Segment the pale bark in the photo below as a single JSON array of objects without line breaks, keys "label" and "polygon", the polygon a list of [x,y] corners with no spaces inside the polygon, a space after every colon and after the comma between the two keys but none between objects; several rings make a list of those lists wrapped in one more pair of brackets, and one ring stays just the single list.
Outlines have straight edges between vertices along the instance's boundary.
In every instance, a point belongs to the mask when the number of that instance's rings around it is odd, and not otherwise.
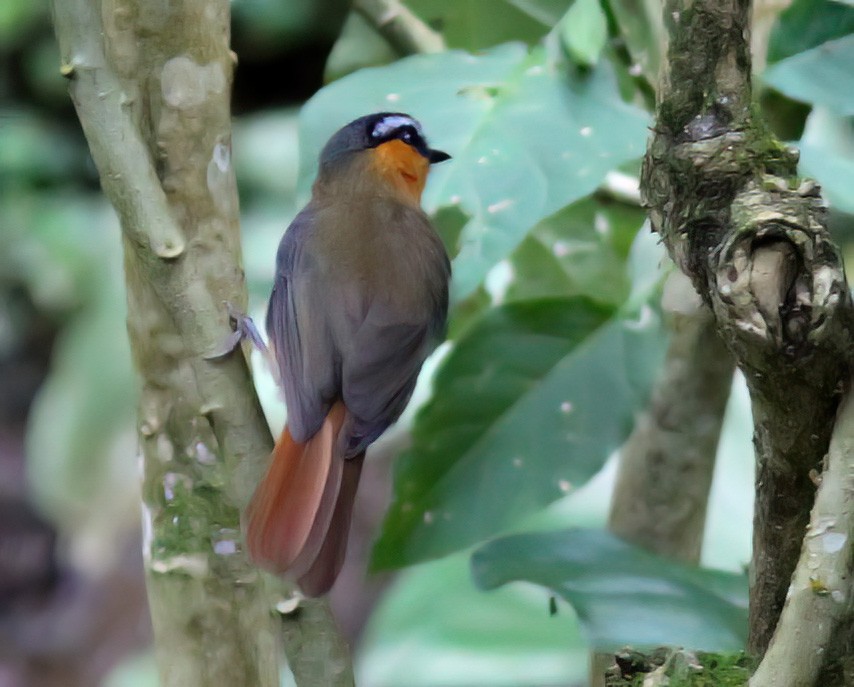
[{"label": "pale bark", "polygon": [[[231,157],[230,96],[234,56],[229,50],[230,9],[228,0],[183,0],[166,4],[127,0],[55,0],[52,7],[65,75],[105,191],[121,219],[128,293],[128,331],[142,387],[139,409],[139,434],[142,447],[146,574],[162,685],[278,686],[279,624],[262,577],[242,552],[239,516],[273,444],[241,351],[216,361],[209,358],[230,332],[225,302],[245,308],[246,292],[241,265],[237,196]],[[297,677],[299,686],[353,684],[337,675],[350,670],[345,651],[331,657],[348,668],[328,674],[322,664]],[[321,623],[322,634],[336,633],[329,617]],[[314,625],[303,629],[308,639],[318,632]]]}]

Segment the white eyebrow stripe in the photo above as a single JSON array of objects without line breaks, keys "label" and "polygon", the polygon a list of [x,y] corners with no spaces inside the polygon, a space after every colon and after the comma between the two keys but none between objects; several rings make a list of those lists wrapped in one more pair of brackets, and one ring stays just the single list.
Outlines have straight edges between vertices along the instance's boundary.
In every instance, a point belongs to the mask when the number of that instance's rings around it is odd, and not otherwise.
[{"label": "white eyebrow stripe", "polygon": [[375,137],[382,137],[403,126],[411,126],[415,128],[419,135],[423,135],[419,123],[410,117],[399,115],[388,116],[379,121],[374,127],[372,134]]}]

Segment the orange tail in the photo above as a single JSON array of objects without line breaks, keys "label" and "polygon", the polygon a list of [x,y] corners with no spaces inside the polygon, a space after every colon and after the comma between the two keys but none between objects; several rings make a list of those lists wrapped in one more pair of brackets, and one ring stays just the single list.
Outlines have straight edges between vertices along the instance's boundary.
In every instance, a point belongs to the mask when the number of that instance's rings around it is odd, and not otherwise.
[{"label": "orange tail", "polygon": [[304,593],[314,596],[322,595],[332,586],[343,563],[351,512],[361,469],[362,455],[346,461],[336,453],[337,438],[344,420],[345,410],[343,404],[337,402],[330,411],[319,431],[303,444],[295,442],[286,427],[274,449],[271,466],[256,490],[246,514],[246,541],[250,555],[259,565],[276,573],[298,578]]}]

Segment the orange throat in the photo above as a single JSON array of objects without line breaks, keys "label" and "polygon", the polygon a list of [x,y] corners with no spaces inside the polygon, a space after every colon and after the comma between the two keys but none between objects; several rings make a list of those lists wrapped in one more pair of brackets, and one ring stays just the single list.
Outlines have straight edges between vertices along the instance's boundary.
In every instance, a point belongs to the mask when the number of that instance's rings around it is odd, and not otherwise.
[{"label": "orange throat", "polygon": [[380,175],[397,189],[402,192],[406,199],[419,206],[429,167],[429,161],[411,146],[398,139],[394,139],[380,145],[373,149],[374,163]]}]

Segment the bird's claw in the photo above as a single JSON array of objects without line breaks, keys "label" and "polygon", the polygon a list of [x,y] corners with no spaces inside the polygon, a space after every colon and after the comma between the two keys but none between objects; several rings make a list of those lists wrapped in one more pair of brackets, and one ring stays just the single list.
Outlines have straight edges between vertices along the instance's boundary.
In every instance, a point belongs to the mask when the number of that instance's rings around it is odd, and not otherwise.
[{"label": "bird's claw", "polygon": [[245,339],[250,341],[263,355],[269,355],[269,350],[254,322],[252,318],[234,308],[231,304],[227,302],[226,306],[230,322],[235,332],[239,334],[241,340]]},{"label": "bird's claw", "polygon": [[269,358],[270,353],[253,320],[247,315],[235,308],[229,301],[225,303],[230,325],[233,330],[212,352],[204,357],[208,360],[214,360],[224,358],[235,350],[244,339],[250,341],[265,357]]}]

